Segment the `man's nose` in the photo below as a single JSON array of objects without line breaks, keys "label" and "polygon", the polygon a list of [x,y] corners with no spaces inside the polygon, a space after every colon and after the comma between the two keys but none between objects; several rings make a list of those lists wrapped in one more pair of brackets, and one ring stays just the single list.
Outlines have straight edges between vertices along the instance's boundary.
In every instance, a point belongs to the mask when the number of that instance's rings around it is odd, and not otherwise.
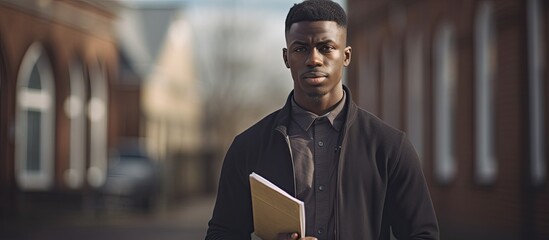
[{"label": "man's nose", "polygon": [[322,64],[322,56],[319,51],[315,48],[312,48],[308,55],[306,65],[307,63],[307,66],[315,67],[316,66],[321,66]]}]

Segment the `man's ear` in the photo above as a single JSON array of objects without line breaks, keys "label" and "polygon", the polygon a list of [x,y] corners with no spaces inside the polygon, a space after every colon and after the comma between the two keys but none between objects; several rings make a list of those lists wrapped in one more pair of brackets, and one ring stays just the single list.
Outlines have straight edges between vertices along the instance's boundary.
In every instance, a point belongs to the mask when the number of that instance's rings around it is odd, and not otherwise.
[{"label": "man's ear", "polygon": [[345,58],[344,59],[344,66],[347,67],[350,63],[351,62],[352,48],[349,46],[345,48],[344,53]]},{"label": "man's ear", "polygon": [[281,49],[283,50],[283,59],[286,67],[289,68],[290,68],[288,61],[287,53],[287,49],[285,48]]}]

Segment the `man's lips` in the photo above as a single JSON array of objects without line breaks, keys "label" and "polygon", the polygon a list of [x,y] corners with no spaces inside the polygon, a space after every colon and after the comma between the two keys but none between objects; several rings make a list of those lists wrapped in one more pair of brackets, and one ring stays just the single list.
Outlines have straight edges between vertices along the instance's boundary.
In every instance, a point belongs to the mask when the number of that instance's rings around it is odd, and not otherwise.
[{"label": "man's lips", "polygon": [[302,75],[302,79],[303,79],[310,84],[318,84],[325,80],[327,76],[327,74],[320,72],[308,72]]},{"label": "man's lips", "polygon": [[304,78],[316,78],[327,77],[327,74],[322,72],[308,72],[304,74],[301,76]]}]

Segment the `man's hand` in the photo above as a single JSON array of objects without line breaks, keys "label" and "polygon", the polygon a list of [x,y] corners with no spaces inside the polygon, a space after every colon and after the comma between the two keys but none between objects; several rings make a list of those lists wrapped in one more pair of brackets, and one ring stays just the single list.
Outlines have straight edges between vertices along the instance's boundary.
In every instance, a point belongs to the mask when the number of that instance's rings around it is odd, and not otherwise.
[{"label": "man's hand", "polygon": [[297,238],[300,236],[296,233],[279,233],[277,239],[278,240],[317,240],[317,238],[313,237],[309,237]]}]

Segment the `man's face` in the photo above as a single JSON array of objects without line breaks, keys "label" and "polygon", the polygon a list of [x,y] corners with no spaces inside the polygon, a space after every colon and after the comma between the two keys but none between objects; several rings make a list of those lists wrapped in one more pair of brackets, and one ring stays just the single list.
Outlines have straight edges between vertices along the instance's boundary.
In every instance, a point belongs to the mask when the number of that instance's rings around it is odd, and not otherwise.
[{"label": "man's face", "polygon": [[287,48],[283,49],[283,56],[286,66],[290,69],[294,84],[294,93],[296,97],[305,98],[321,98],[327,95],[333,94],[337,91],[342,91],[340,86],[344,68],[350,64],[351,48],[346,46],[346,29],[338,26],[336,22],[330,21],[307,21],[292,24],[290,29],[286,32],[286,40]]}]

